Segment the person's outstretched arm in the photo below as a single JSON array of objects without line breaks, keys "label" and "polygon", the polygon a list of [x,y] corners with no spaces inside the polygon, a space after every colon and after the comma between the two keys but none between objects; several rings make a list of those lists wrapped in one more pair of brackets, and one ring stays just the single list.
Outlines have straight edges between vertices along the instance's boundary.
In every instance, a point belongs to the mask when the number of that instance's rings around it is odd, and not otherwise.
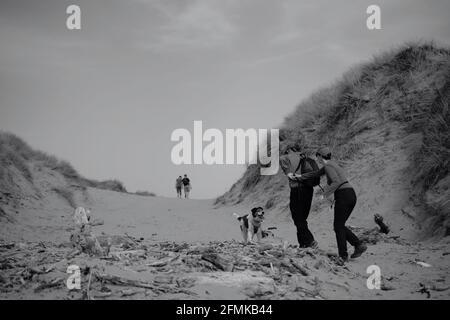
[{"label": "person's outstretched arm", "polygon": [[296,180],[303,182],[307,180],[315,178],[320,177],[325,174],[325,167],[322,167],[322,168],[316,171],[305,173],[301,174],[301,176],[296,176]]}]

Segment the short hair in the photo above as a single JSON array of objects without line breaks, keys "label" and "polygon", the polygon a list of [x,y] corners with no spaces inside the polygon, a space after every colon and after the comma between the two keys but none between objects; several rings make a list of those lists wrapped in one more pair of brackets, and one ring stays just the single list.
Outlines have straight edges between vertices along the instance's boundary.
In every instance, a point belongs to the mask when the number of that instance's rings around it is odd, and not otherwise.
[{"label": "short hair", "polygon": [[292,142],[288,142],[285,147],[285,153],[289,151],[289,150],[293,150],[294,152],[298,152],[302,150],[302,146],[298,141],[294,141]]},{"label": "short hair", "polygon": [[326,147],[322,147],[316,152],[316,156],[320,156],[325,159],[328,160],[332,159],[331,158],[331,151],[330,149]]}]

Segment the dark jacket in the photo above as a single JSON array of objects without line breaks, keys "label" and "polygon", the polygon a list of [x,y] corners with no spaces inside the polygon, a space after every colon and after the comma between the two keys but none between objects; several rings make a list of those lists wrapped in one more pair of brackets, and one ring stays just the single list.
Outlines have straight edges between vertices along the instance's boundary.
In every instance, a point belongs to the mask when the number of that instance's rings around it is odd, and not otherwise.
[{"label": "dark jacket", "polygon": [[[286,155],[281,156],[280,161],[280,165],[284,173],[287,175],[290,173],[294,173],[301,174],[306,173],[313,172],[313,168],[309,162],[315,160],[308,158],[301,158],[300,153],[294,153],[290,153]],[[313,177],[309,178],[305,178],[301,180],[293,180],[289,179],[289,187],[294,188],[301,186],[306,187],[309,181],[310,180],[315,178]],[[301,165],[300,161],[304,161],[303,168],[303,173],[301,171]]]}]

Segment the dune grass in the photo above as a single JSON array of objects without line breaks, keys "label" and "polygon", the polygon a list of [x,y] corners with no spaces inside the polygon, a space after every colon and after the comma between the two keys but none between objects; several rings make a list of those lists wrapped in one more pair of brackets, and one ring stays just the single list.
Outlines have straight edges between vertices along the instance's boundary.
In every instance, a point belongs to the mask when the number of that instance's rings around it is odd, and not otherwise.
[{"label": "dune grass", "polygon": [[[449,113],[450,87],[450,49],[437,46],[429,41],[425,43],[410,43],[377,56],[370,61],[353,67],[330,86],[318,90],[299,104],[293,112],[286,117],[280,129],[280,152],[284,153],[287,145],[293,142],[300,142],[305,152],[311,154],[319,147],[325,145],[330,146],[336,158],[343,160],[351,160],[360,150],[371,146],[357,137],[364,132],[390,123],[401,128],[407,133],[421,133],[423,138],[420,150],[415,154],[412,164],[415,168],[415,187],[422,190],[422,195],[448,175],[450,168],[450,117]],[[238,195],[250,196],[249,189],[259,189],[258,184],[275,181],[276,177],[260,178],[258,165],[257,165],[249,167],[239,182],[234,185],[228,192],[216,200],[216,204],[226,204],[235,201],[231,195]],[[279,192],[273,187],[268,193]]]},{"label": "dune grass", "polygon": [[62,187],[56,187],[58,188],[53,188],[52,190],[68,203],[73,209],[77,208],[77,204],[75,200],[73,192],[70,189]]},{"label": "dune grass", "polygon": [[136,191],[135,194],[138,195],[142,196],[155,197],[156,195],[155,193],[147,191]]},{"label": "dune grass", "polygon": [[84,187],[90,187],[115,191],[120,192],[127,192],[123,183],[117,180],[111,180],[99,181],[85,178],[76,171],[71,164],[66,161],[60,160],[53,156],[43,152],[32,149],[28,144],[14,134],[0,131],[0,191],[6,191],[14,188],[13,175],[9,168],[15,168],[31,183],[33,183],[33,175],[29,164],[34,163],[59,173],[67,180],[71,183]]}]

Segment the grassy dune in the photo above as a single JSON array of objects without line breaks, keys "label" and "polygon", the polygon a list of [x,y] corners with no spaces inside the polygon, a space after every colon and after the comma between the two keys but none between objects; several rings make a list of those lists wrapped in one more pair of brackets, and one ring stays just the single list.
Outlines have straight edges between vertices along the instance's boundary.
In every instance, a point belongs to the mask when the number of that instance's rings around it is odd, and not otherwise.
[{"label": "grassy dune", "polygon": [[13,134],[4,132],[0,132],[0,215],[5,217],[11,219],[11,215],[8,216],[7,213],[16,213],[29,201],[37,201],[41,200],[50,193],[56,194],[71,207],[75,207],[81,204],[77,197],[76,193],[83,193],[86,198],[87,196],[85,192],[87,187],[124,192],[128,192],[120,181],[114,180],[98,181],[84,178],[74,169],[70,163],[60,160],[55,157],[33,149],[26,143],[18,137]]},{"label": "grassy dune", "polygon": [[[281,153],[289,141],[300,141],[307,153],[311,153],[324,144],[330,146],[334,154],[351,173],[351,179],[366,178],[368,183],[377,183],[371,178],[374,159],[381,163],[376,173],[392,174],[389,168],[398,164],[397,155],[406,154],[402,170],[394,171],[398,180],[387,183],[385,193],[396,192],[395,183],[400,182],[410,185],[408,196],[398,195],[404,199],[404,205],[411,201],[415,211],[420,212],[420,222],[424,233],[439,236],[448,235],[450,228],[450,181],[449,177],[450,163],[450,117],[449,112],[450,90],[450,50],[431,43],[412,43],[375,57],[370,61],[354,67],[329,87],[320,89],[298,105],[294,112],[287,116],[280,128]],[[282,212],[288,211],[287,183],[281,173],[275,176],[260,176],[258,164],[249,167],[241,179],[226,193],[215,201],[218,206],[246,202],[258,202]],[[398,149],[385,150],[371,155],[371,150],[396,143],[400,141]],[[370,201],[370,187],[365,194]],[[372,211],[378,211],[375,202]],[[383,210],[395,210],[395,208],[383,208]]]}]

